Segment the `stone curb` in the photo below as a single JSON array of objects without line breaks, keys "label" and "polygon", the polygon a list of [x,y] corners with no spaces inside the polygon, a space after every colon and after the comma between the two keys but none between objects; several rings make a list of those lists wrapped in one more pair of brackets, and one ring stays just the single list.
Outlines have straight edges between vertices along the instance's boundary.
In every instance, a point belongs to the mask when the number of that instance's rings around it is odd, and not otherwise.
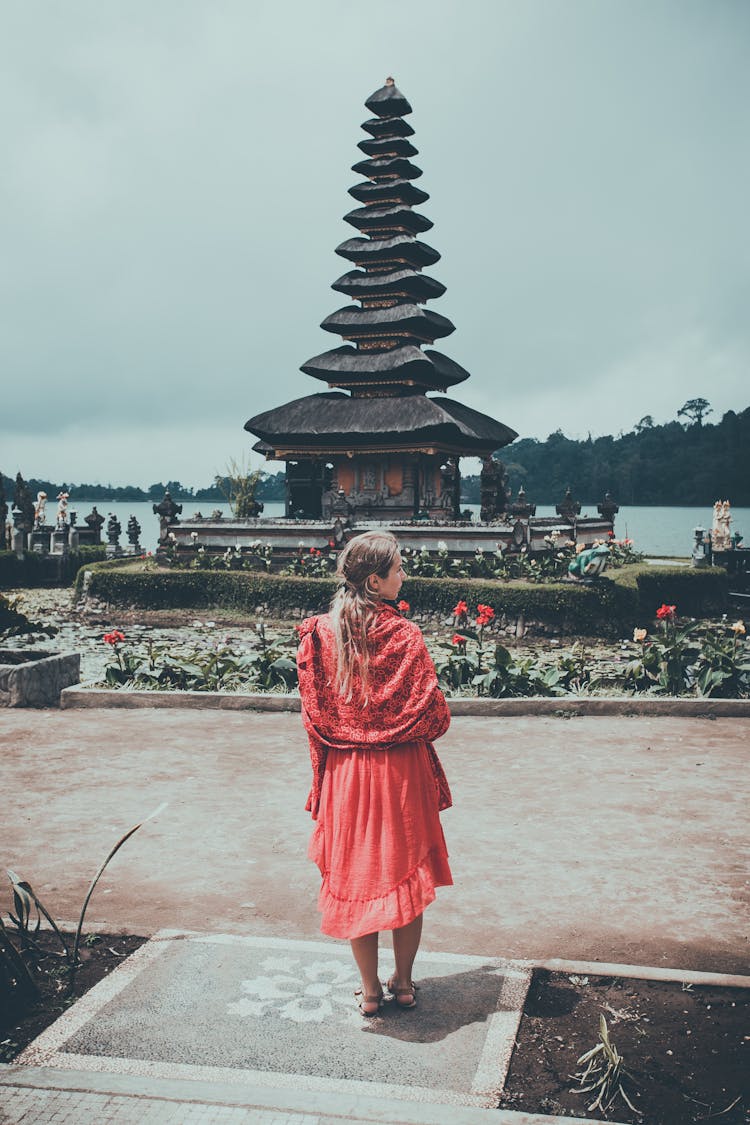
[{"label": "stone curb", "polygon": [[[448,699],[451,716],[493,717],[498,716],[592,716],[714,718],[750,718],[750,699],[727,700],[708,698],[697,699],[618,697],[524,697],[503,699]],[[131,691],[99,688],[90,683],[63,689],[60,699],[60,708],[140,708],[213,709],[238,711],[299,712],[301,708],[299,695],[293,694],[199,692],[195,691]]]},{"label": "stone curb", "polygon": [[150,1110],[156,1101],[163,1103],[165,1120],[173,1120],[178,1106],[205,1107],[206,1121],[220,1120],[209,1115],[212,1107],[225,1112],[230,1108],[283,1113],[291,1125],[295,1120],[309,1121],[312,1116],[323,1125],[335,1122],[361,1122],[365,1125],[602,1125],[588,1118],[550,1116],[494,1108],[482,1109],[454,1105],[404,1102],[358,1094],[327,1093],[263,1087],[238,1080],[232,1083],[190,1079],[172,1079],[125,1075],[83,1069],[79,1070],[0,1064],[0,1090],[55,1091],[65,1095],[61,1110],[68,1115],[74,1109],[80,1110],[80,1121],[91,1120],[92,1096],[128,1097],[144,1103]]}]

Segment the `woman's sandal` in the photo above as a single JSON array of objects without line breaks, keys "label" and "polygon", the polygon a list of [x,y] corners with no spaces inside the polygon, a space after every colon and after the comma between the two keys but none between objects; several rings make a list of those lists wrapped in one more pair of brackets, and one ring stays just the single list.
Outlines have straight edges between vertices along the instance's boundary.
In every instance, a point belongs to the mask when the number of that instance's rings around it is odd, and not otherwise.
[{"label": "woman's sandal", "polygon": [[412,982],[407,986],[399,987],[394,987],[394,977],[388,981],[386,986],[399,1008],[406,1010],[415,1008],[417,1005],[415,994],[417,990],[417,986]]},{"label": "woman's sandal", "polygon": [[[364,989],[360,988],[353,993],[358,999],[358,1007],[361,1014],[368,1018],[376,1016],[380,1011],[383,1005],[384,995],[381,989],[379,994],[373,995],[369,995],[365,994]],[[376,1005],[373,1010],[367,1010],[364,1005]]]}]

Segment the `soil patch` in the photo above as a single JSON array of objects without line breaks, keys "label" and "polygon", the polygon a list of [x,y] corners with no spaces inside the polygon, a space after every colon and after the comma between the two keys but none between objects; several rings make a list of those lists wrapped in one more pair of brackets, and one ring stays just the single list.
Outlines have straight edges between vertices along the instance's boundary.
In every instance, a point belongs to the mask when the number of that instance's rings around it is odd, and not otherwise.
[{"label": "soil patch", "polygon": [[[81,947],[79,953],[81,964],[76,973],[72,992],[68,992],[68,966],[59,941],[54,932],[43,930],[33,936],[36,952],[29,951],[25,956],[40,993],[37,1001],[19,1010],[10,1011],[3,1005],[0,1015],[0,1064],[9,1062],[92,987],[122,963],[124,959],[149,940],[144,936],[99,934],[91,935]],[[68,944],[72,947],[74,935],[70,934]]]},{"label": "soil patch", "polygon": [[[578,977],[538,970],[534,972],[500,1106],[530,1113],[546,1113],[651,1125],[692,1125],[699,1122],[715,1122],[721,1125],[745,1125],[750,1119],[750,990],[696,986],[608,977]],[[585,1069],[577,1060],[599,1042],[600,1015],[607,1021],[610,1040],[616,1047],[628,1073],[623,1082],[626,1095],[641,1114],[633,1112],[618,1094],[607,1113],[589,1108],[598,1094],[573,1092],[580,1084],[571,1076]]]}]

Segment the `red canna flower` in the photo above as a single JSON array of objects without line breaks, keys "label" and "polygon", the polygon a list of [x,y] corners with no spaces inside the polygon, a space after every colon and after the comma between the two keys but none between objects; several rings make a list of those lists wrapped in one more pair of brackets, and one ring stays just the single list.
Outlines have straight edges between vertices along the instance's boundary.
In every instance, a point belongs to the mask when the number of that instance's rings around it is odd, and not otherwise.
[{"label": "red canna flower", "polygon": [[452,616],[457,617],[466,615],[468,612],[468,607],[467,602],[463,600],[459,600],[456,605],[452,611]]},{"label": "red canna flower", "polygon": [[451,643],[455,646],[461,646],[467,644],[467,638],[461,635],[456,633],[452,638]]},{"label": "red canna flower", "polygon": [[494,619],[495,615],[493,608],[487,605],[478,604],[477,607],[478,615],[476,623],[479,628],[483,628],[487,625]]},{"label": "red canna flower", "polygon": [[113,645],[125,642],[125,635],[119,630],[114,630],[103,635],[103,641],[108,644]]},{"label": "red canna flower", "polygon": [[403,613],[408,613],[410,610],[410,604],[404,600],[400,600],[397,605],[397,609]]},{"label": "red canna flower", "polygon": [[657,619],[662,620],[674,620],[676,613],[676,605],[671,605],[663,604],[656,612]]}]

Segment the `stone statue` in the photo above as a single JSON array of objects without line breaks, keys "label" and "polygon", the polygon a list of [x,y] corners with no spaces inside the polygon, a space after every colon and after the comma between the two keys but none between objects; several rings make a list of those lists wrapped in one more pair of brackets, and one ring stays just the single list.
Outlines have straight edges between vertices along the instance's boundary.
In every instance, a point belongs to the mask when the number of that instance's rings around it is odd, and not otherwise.
[{"label": "stone statue", "polygon": [[614,525],[614,517],[619,511],[619,506],[612,498],[610,493],[606,491],[603,501],[597,505],[597,511],[603,518]]},{"label": "stone statue", "polygon": [[516,499],[510,504],[509,509],[510,514],[515,518],[527,519],[536,514],[536,505],[528,502],[524,488],[520,486]]},{"label": "stone statue", "polygon": [[68,505],[69,493],[66,491],[61,491],[57,496],[58,505],[56,517],[56,527],[60,530],[68,525]]},{"label": "stone statue", "polygon": [[84,517],[84,521],[87,526],[94,535],[94,543],[101,543],[101,528],[105,521],[103,516],[98,511],[94,505],[90,514]]},{"label": "stone statue", "polygon": [[116,516],[110,512],[107,523],[107,536],[109,544],[116,547],[119,543],[119,537],[121,533],[121,525]]},{"label": "stone statue", "polygon": [[693,567],[700,568],[708,565],[708,561],[707,542],[705,536],[705,531],[703,527],[696,527],[694,530],[694,541],[691,553],[691,563]]},{"label": "stone statue", "polygon": [[135,548],[139,546],[139,538],[141,531],[141,526],[134,515],[130,515],[127,527],[127,534],[129,543]]},{"label": "stone statue", "polygon": [[14,520],[15,526],[24,532],[29,532],[33,529],[34,517],[34,503],[27,485],[19,471],[16,476],[13,502],[14,508],[19,510],[21,514],[21,523],[15,523],[15,515]]},{"label": "stone statue", "polygon": [[40,529],[44,527],[46,520],[46,510],[47,494],[43,491],[38,491],[34,512],[34,529]]},{"label": "stone statue", "polygon": [[603,544],[581,551],[569,564],[568,571],[572,578],[582,581],[598,579],[604,571],[609,557],[609,548]]},{"label": "stone statue", "polygon": [[581,502],[573,499],[571,488],[567,486],[563,500],[556,507],[556,513],[565,519],[571,522],[580,514],[581,508]]},{"label": "stone statue", "polygon": [[177,504],[172,498],[169,490],[166,490],[163,498],[161,502],[152,506],[154,514],[159,515],[160,527],[159,542],[166,542],[170,523],[174,523],[178,522],[178,517],[183,509],[181,504]]},{"label": "stone statue", "polygon": [[711,538],[712,551],[727,551],[732,549],[732,540],[730,531],[731,515],[731,506],[729,500],[715,502],[713,509],[714,514]]},{"label": "stone statue", "polygon": [[506,485],[506,475],[504,465],[489,455],[483,459],[482,468],[480,472],[480,519],[484,522],[490,522],[503,515],[506,509],[508,496]]}]

